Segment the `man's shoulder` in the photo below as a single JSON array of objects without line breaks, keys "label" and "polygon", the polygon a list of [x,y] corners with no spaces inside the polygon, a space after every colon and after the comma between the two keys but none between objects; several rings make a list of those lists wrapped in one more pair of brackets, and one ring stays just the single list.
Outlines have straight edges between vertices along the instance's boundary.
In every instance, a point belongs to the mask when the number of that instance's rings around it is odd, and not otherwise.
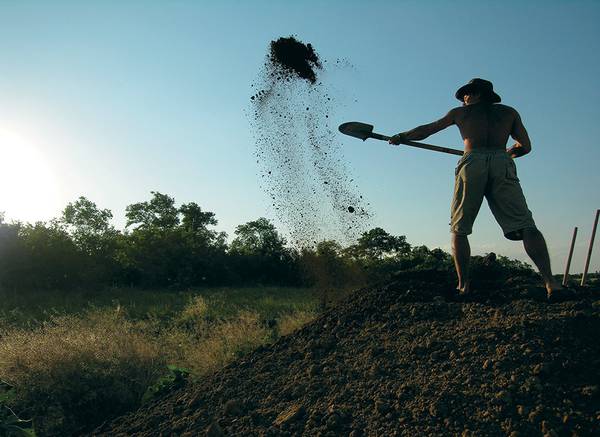
[{"label": "man's shoulder", "polygon": [[497,108],[499,111],[512,113],[513,114],[518,114],[517,110],[510,106],[498,103],[494,104],[493,103],[493,107]]},{"label": "man's shoulder", "polygon": [[456,115],[457,115],[463,112],[465,107],[463,106],[459,106],[453,108],[448,111],[448,114],[453,116]]},{"label": "man's shoulder", "polygon": [[[515,114],[518,114],[517,110],[507,105],[497,103],[490,106],[499,112]],[[468,112],[473,109],[466,105],[458,106],[453,108],[449,110],[448,114],[459,114],[463,113]]]}]

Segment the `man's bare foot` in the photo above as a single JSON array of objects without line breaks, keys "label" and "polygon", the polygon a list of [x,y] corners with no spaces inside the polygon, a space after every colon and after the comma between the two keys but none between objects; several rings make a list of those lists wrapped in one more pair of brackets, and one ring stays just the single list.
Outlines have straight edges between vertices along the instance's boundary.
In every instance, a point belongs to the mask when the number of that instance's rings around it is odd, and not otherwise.
[{"label": "man's bare foot", "polygon": [[459,294],[460,295],[464,296],[470,294],[471,290],[470,286],[470,282],[467,282],[461,285],[460,282],[456,288]]},{"label": "man's bare foot", "polygon": [[546,282],[545,286],[548,294],[550,295],[554,292],[560,292],[560,291],[565,289],[565,288],[562,284],[555,280],[551,280],[553,281]]},{"label": "man's bare foot", "polygon": [[547,292],[547,297],[548,301],[553,302],[557,302],[566,299],[571,292],[571,290],[564,286],[560,283],[555,280],[545,284]]}]

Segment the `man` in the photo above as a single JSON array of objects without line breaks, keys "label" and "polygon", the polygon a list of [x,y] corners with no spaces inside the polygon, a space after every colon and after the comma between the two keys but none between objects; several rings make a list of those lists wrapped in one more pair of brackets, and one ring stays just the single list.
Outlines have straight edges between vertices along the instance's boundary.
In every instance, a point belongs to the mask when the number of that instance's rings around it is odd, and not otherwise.
[{"label": "man", "polygon": [[[544,281],[549,300],[556,298],[563,287],[553,276],[547,247],[543,236],[536,226],[526,203],[519,181],[513,159],[528,154],[531,150],[530,139],[517,111],[511,107],[499,104],[501,97],[494,92],[492,83],[477,77],[459,89],[455,95],[464,105],[450,110],[447,115],[436,121],[396,135],[389,140],[391,144],[398,145],[404,140],[422,140],[433,134],[454,124],[458,126],[465,145],[465,153],[459,161],[455,171],[455,185],[451,211],[452,252],[458,277],[457,289],[462,296],[470,292],[469,272],[470,248],[467,235],[471,234],[474,221],[485,196],[496,220],[503,230],[505,237],[511,240],[522,240],[526,252],[537,267]],[[506,151],[506,145],[509,135],[517,142]]]}]

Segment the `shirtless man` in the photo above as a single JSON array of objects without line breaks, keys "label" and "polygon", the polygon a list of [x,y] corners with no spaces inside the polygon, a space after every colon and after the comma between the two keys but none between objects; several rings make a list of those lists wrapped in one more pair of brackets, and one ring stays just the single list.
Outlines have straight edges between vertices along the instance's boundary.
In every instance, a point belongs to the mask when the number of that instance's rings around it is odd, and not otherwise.
[{"label": "shirtless man", "polygon": [[[455,171],[455,186],[451,212],[452,251],[458,278],[457,289],[461,295],[469,292],[469,274],[470,248],[467,236],[472,232],[472,226],[485,196],[495,218],[503,230],[505,237],[511,240],[522,240],[526,252],[537,267],[544,281],[549,300],[556,297],[563,286],[553,277],[547,248],[543,235],[536,227],[522,192],[513,159],[528,154],[531,150],[530,139],[517,111],[511,107],[499,104],[501,98],[495,93],[491,82],[476,77],[455,93],[457,99],[463,102],[463,106],[452,109],[442,118],[436,121],[396,135],[389,140],[391,144],[398,145],[404,140],[422,140],[433,134],[454,124],[458,126],[465,145],[465,153],[459,161]],[[506,151],[506,146],[509,136],[517,142]]]}]

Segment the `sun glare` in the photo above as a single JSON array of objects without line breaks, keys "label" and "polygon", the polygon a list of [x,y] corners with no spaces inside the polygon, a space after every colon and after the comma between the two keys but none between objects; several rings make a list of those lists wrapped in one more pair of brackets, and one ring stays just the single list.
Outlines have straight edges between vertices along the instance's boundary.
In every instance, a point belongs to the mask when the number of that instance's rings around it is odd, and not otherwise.
[{"label": "sun glare", "polygon": [[56,180],[48,160],[35,142],[16,131],[7,129],[0,126],[0,212],[6,213],[6,218],[30,222],[41,220],[47,220],[57,215],[60,207]]}]

